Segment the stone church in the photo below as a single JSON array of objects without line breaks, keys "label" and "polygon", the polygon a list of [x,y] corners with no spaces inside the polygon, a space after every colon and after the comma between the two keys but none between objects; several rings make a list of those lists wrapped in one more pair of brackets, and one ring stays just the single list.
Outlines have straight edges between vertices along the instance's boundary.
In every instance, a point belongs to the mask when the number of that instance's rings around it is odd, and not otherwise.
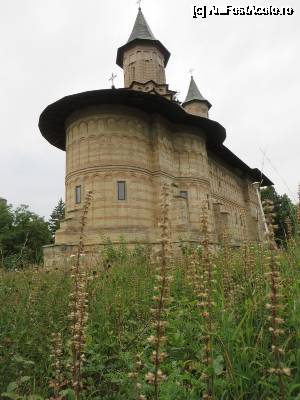
[{"label": "stone church", "polygon": [[55,244],[44,248],[46,266],[58,262],[74,252],[79,239],[80,219],[86,193],[92,189],[93,198],[86,225],[85,249],[88,254],[96,255],[107,237],[115,244],[123,240],[130,245],[159,243],[160,194],[163,183],[169,184],[172,192],[171,211],[172,240],[175,246],[182,240],[193,243],[199,242],[201,235],[201,214],[204,204],[208,213],[211,245],[216,245],[220,242],[223,232],[227,230],[232,246],[238,246],[245,237],[251,241],[261,241],[264,231],[263,215],[259,194],[259,186],[273,185],[271,181],[257,169],[250,168],[223,144],[226,137],[226,130],[218,123],[209,118],[210,102],[202,96],[192,76],[185,101],[181,104],[176,97],[176,91],[170,89],[166,81],[165,69],[170,57],[170,52],[153,34],[140,8],[130,38],[117,52],[117,65],[124,70],[124,88],[115,88],[91,91],[65,97],[50,105],[41,114],[39,125],[41,133],[49,143],[66,152],[66,216],[55,236]]}]

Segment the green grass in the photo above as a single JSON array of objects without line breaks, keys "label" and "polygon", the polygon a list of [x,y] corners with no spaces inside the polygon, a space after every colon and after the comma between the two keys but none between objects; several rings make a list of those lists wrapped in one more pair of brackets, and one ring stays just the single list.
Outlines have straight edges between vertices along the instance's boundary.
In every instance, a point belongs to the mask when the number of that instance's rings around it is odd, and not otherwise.
[{"label": "green grass", "polygon": [[[258,249],[252,249],[252,257],[256,259],[245,272],[242,252],[231,253],[227,266],[221,253],[215,260],[213,327],[213,370],[207,371],[203,362],[203,321],[194,292],[188,282],[188,266],[190,262],[188,255],[175,263],[171,291],[172,300],[167,318],[169,323],[166,333],[168,339],[167,348],[168,357],[161,367],[168,379],[160,387],[160,400],[200,400],[206,383],[201,379],[204,372],[214,375],[214,399],[250,400],[279,399],[277,378],[268,374],[268,369],[274,365],[268,326],[266,305],[269,288],[268,280],[264,273],[267,268]],[[133,400],[137,398],[136,391],[128,373],[134,372],[135,354],[140,353],[144,366],[139,376],[143,394],[152,399],[152,388],[145,383],[144,375],[152,369],[150,358],[152,351],[146,339],[152,334],[151,313],[155,268],[143,254],[131,255],[124,247],[121,253],[113,257],[112,268],[102,273],[100,265],[89,272],[91,278],[88,285],[89,301],[89,317],[86,335],[86,360],[83,372],[84,386],[81,399]],[[66,365],[71,356],[68,344],[70,337],[68,304],[71,287],[69,270],[37,270],[32,268],[23,272],[0,272],[0,393],[9,392],[8,398],[45,399],[53,395],[48,385],[52,375],[51,362],[51,334],[58,331],[62,334],[64,345],[63,358],[66,364],[64,368],[66,378],[70,379],[70,368]],[[291,377],[285,377],[285,399],[300,399],[300,248],[294,247],[280,254],[280,263],[284,325],[285,332],[281,339],[285,354],[283,358],[284,366],[291,368]],[[228,278],[232,289],[230,293],[225,289]]]}]

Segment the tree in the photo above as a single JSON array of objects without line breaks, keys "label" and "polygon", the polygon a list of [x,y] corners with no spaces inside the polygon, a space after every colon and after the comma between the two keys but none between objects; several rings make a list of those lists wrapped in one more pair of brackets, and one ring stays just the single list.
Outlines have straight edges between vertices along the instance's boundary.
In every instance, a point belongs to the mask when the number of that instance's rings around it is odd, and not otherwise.
[{"label": "tree", "polygon": [[14,218],[11,206],[8,206],[4,203],[0,203],[0,249],[1,263],[3,266],[3,261],[5,257],[6,253],[3,242],[5,237],[8,235],[12,228]]},{"label": "tree", "polygon": [[49,228],[53,238],[54,238],[56,232],[59,228],[60,227],[60,223],[65,217],[65,204],[62,199],[61,197],[57,205],[52,212],[50,216],[49,223]]},{"label": "tree", "polygon": [[13,211],[12,207],[5,204],[0,204],[0,244],[1,264],[8,268],[17,268],[34,263],[40,263],[42,260],[42,246],[50,243],[51,239],[51,234],[49,230],[48,223],[42,218],[29,210],[28,206],[21,205]]},{"label": "tree", "polygon": [[285,242],[287,238],[289,231],[293,236],[296,232],[297,220],[297,206],[293,204],[289,197],[285,194],[280,196],[273,187],[269,187],[261,190],[261,195],[262,201],[267,200],[267,199],[272,201],[274,205],[274,223],[276,227],[275,230],[275,237],[276,241],[279,245]]}]

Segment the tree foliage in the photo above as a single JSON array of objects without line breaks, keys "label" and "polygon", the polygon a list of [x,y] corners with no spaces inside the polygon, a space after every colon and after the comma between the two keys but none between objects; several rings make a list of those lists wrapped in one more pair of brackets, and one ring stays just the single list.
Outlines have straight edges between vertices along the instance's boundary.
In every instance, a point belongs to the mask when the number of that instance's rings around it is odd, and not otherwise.
[{"label": "tree foliage", "polygon": [[24,205],[21,205],[14,210],[11,205],[7,205],[1,202],[0,207],[0,254],[1,258],[0,263],[7,268],[17,268],[22,267],[31,263],[40,263],[42,260],[42,246],[51,242],[51,235],[48,227],[48,223],[41,217],[30,211],[28,206]]},{"label": "tree foliage", "polygon": [[57,205],[52,212],[50,216],[49,223],[49,228],[52,235],[52,237],[54,237],[56,232],[60,227],[60,223],[65,217],[65,204],[62,199],[61,197]]},{"label": "tree foliage", "polygon": [[297,207],[290,199],[286,194],[280,195],[277,193],[274,187],[269,187],[261,190],[261,195],[262,201],[267,200],[267,199],[272,201],[274,205],[274,222],[276,226],[275,231],[275,238],[278,244],[281,244],[285,242],[289,233],[295,235],[297,227]]}]

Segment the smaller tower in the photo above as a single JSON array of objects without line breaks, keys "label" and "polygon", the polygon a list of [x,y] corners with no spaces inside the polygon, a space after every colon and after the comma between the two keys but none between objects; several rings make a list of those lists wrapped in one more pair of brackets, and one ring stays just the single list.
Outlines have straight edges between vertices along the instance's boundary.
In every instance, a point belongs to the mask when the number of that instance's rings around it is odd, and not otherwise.
[{"label": "smaller tower", "polygon": [[212,106],[210,102],[203,97],[196,84],[193,77],[192,75],[189,88],[187,96],[182,106],[185,110],[187,112],[194,115],[199,116],[206,118],[210,117],[209,116],[209,110]]},{"label": "smaller tower", "polygon": [[124,86],[129,89],[147,92],[154,94],[158,94],[172,101],[176,92],[170,90],[166,82],[165,68],[170,57],[170,53],[162,43],[155,38],[142,12],[141,8],[139,8],[136,20],[131,34],[126,44],[118,49],[117,58],[117,65],[124,69]]},{"label": "smaller tower", "polygon": [[154,36],[142,12],[141,8],[139,8],[137,17],[131,34],[126,44],[118,49],[117,59],[117,63],[124,71],[124,79],[125,87],[130,87],[133,81],[141,83],[145,83],[152,80],[157,84],[166,84],[165,70],[170,54],[168,50]]}]

